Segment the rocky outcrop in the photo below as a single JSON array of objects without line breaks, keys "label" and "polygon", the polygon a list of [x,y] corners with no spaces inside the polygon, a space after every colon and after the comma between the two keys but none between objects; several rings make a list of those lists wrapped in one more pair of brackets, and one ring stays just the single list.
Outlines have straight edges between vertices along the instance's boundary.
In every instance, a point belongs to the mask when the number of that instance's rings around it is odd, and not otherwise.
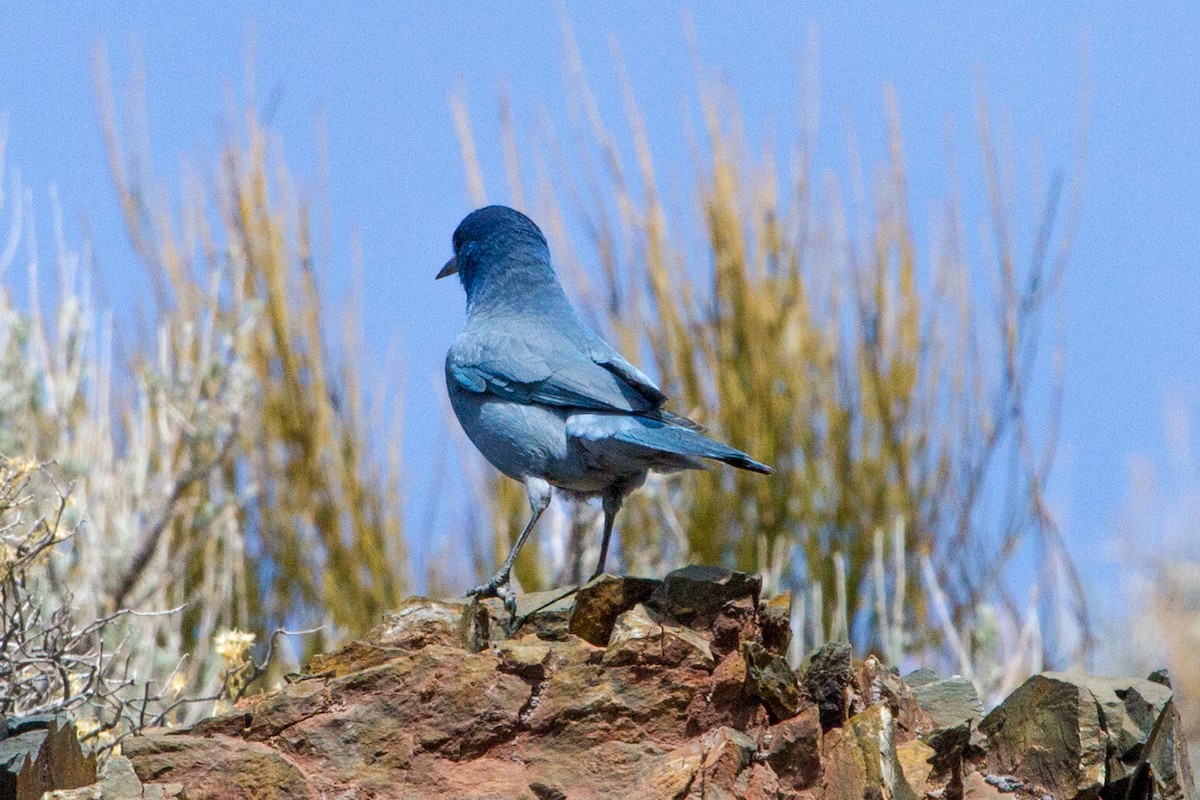
[{"label": "rocky outcrop", "polygon": [[124,753],[146,786],[181,787],[187,798],[528,798],[830,798],[898,800],[981,798],[1193,798],[1194,793],[1169,686],[1149,681],[1117,681],[1050,673],[1034,677],[987,717],[970,682],[921,670],[902,678],[873,657],[857,662],[845,644],[827,645],[798,673],[786,664],[788,597],[761,600],[755,577],[692,566],[658,581],[602,576],[571,597],[553,592],[521,597],[512,622],[500,604],[410,599],[363,640],[314,659],[302,678],[185,731],[165,730],[127,740]]}]

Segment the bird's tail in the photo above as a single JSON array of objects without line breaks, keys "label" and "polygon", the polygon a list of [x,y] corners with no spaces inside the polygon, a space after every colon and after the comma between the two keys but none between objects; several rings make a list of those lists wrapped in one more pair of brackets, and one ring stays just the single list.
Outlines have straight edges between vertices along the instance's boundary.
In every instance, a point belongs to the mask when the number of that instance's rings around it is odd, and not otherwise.
[{"label": "bird's tail", "polygon": [[647,419],[639,419],[642,424],[620,428],[612,433],[612,437],[627,443],[688,457],[700,457],[719,461],[738,468],[765,474],[772,474],[772,468],[755,460],[743,452],[708,438],[691,429]]}]

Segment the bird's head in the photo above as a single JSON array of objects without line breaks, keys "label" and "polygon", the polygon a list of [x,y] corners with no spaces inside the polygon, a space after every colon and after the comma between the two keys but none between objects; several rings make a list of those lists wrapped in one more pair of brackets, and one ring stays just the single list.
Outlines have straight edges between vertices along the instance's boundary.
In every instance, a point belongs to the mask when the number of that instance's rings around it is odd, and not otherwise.
[{"label": "bird's head", "polygon": [[525,215],[509,207],[494,205],[476,210],[463,219],[455,231],[452,239],[454,255],[435,277],[440,279],[457,273],[467,291],[471,295],[473,285],[512,273],[513,277],[531,271],[553,275],[549,265],[549,251],[545,237],[535,223]]}]

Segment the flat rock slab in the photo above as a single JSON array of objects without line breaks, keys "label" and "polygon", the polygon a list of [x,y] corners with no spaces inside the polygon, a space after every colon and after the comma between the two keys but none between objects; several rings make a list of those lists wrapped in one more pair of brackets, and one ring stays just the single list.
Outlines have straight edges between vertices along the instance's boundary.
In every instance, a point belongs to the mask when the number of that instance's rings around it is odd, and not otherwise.
[{"label": "flat rock slab", "polygon": [[619,616],[614,623],[602,661],[605,666],[645,665],[686,666],[711,672],[715,663],[708,640],[696,631],[663,619],[640,604]]},{"label": "flat rock slab", "polygon": [[973,683],[969,680],[958,676],[942,678],[928,669],[904,677],[903,682],[912,688],[917,704],[930,715],[933,728],[929,733],[956,727],[965,722],[977,723],[984,717],[984,708]]}]

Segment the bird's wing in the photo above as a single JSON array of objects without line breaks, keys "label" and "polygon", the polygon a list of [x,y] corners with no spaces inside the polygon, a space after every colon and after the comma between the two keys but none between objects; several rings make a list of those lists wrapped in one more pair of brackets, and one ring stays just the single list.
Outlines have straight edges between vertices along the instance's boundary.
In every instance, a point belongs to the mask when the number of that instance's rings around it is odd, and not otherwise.
[{"label": "bird's wing", "polygon": [[591,360],[610,371],[657,407],[666,401],[667,397],[652,380],[603,341],[599,341],[589,349]]},{"label": "bird's wing", "polygon": [[594,337],[589,347],[590,355],[593,361],[616,375],[652,403],[652,407],[656,410],[656,416],[666,422],[700,432],[705,428],[695,421],[661,408],[668,398],[655,383],[635,366],[622,357],[617,351],[598,337]]},{"label": "bird's wing", "polygon": [[602,411],[642,414],[655,412],[666,398],[651,380],[607,346],[582,348],[560,336],[516,336],[500,332],[460,336],[447,356],[448,375],[467,391],[491,394],[518,402]]}]

